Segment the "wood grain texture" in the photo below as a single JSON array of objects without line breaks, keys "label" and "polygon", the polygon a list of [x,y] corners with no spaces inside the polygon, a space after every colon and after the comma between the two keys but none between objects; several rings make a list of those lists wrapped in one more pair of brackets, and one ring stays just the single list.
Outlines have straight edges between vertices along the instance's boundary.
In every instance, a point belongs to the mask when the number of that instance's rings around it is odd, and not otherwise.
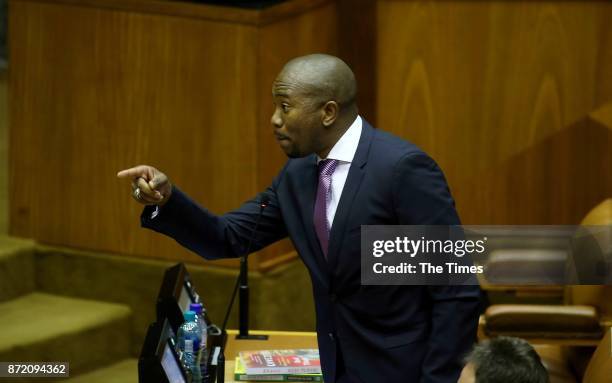
[{"label": "wood grain texture", "polygon": [[200,4],[196,2],[161,0],[10,0],[19,1],[67,5],[133,12],[144,14],[152,14],[181,17],[220,22],[228,22],[233,24],[262,25],[275,22],[283,18],[291,17],[301,14],[325,4],[331,0],[297,0],[287,1],[274,6],[265,8],[261,10],[245,9],[238,7],[207,4]]},{"label": "wood grain texture", "polygon": [[464,223],[473,224],[577,224],[585,213],[612,192],[609,156],[612,133],[588,117],[591,112],[612,99],[611,33],[612,3],[596,1],[580,2],[528,1],[425,1],[378,1],[378,30],[377,105],[378,127],[410,139],[431,154],[445,171]]},{"label": "wood grain texture", "polygon": [[7,70],[0,70],[0,235],[6,234],[8,231],[8,220],[9,216],[8,209],[9,205],[8,200],[8,104],[7,100],[8,88]]},{"label": "wood grain texture", "polygon": [[[390,1],[364,2],[352,10],[346,1],[288,2],[265,11],[231,11],[195,4],[156,2],[143,11],[144,0],[102,2],[94,0],[10,0],[11,107],[10,162],[10,233],[59,245],[194,262],[200,259],[167,239],[139,228],[139,209],[127,196],[126,185],[113,177],[117,170],[139,163],[152,163],[167,172],[178,185],[217,214],[232,209],[268,185],[286,159],[270,135],[271,83],[285,61],[297,55],[316,52],[339,54],[353,66],[361,83],[371,75],[360,96],[361,107],[376,126],[412,140],[431,154],[445,171],[465,224],[576,224],[598,201],[612,194],[610,169],[612,70],[612,2],[495,1]],[[278,254],[289,254],[292,246],[286,241],[252,259],[251,266],[271,265]]]},{"label": "wood grain texture", "polygon": [[[265,65],[259,54],[272,54],[265,45],[269,39],[276,58],[283,62],[298,52],[328,50],[314,37],[315,27],[334,8],[314,7],[315,19],[307,13],[266,25],[262,31],[256,25],[170,16],[127,10],[71,5],[64,2],[40,2],[15,0],[10,2],[11,108],[10,169],[11,233],[51,244],[174,260],[202,261],[170,240],[139,227],[140,207],[131,200],[127,183],[114,177],[118,170],[141,163],[151,164],[166,172],[176,184],[215,213],[222,213],[253,197],[282,165],[284,158],[270,155],[274,144],[268,121],[262,126],[261,110],[270,111],[271,97],[269,91],[261,98],[261,79],[271,80],[279,68]],[[292,41],[287,33],[261,37],[267,28],[292,28],[298,25]],[[267,260],[291,249],[286,243],[279,248],[268,250]],[[253,257],[251,264],[256,269],[260,259]],[[234,265],[234,261],[220,261],[216,264]]]},{"label": "wood grain texture", "polygon": [[338,17],[337,21],[338,29],[338,56],[350,66],[354,73],[358,84],[357,101],[359,108],[359,114],[371,123],[376,121],[376,110],[377,59],[377,5],[375,1],[369,0],[338,0]]}]

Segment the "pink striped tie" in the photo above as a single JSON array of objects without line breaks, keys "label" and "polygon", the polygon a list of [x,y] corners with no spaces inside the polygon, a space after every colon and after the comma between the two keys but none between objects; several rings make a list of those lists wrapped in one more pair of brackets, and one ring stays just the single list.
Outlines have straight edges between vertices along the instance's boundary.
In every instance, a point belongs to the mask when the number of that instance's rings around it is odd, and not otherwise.
[{"label": "pink striped tie", "polygon": [[314,218],[313,220],[316,232],[321,248],[326,259],[327,259],[330,225],[327,218],[327,209],[331,195],[331,181],[332,175],[338,163],[338,160],[327,159],[319,162],[318,166],[319,172],[319,179],[314,210]]}]

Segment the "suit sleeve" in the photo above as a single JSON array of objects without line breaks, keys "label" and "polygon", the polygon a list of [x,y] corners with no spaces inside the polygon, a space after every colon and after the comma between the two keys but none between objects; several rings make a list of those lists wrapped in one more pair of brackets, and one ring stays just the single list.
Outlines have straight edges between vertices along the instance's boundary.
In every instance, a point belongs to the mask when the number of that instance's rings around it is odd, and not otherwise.
[{"label": "suit sleeve", "polygon": [[[421,382],[456,382],[463,366],[462,360],[470,350],[475,341],[479,314],[480,290],[478,286],[425,286],[431,306],[430,334],[425,359],[422,367]],[[396,165],[393,190],[395,209],[400,225],[459,225],[460,221],[444,176],[437,164],[422,151],[405,155]]]},{"label": "suit sleeve", "polygon": [[[287,236],[286,228],[282,218],[276,192],[277,186],[281,175],[274,180],[271,186],[254,198],[246,202],[239,208],[226,214],[218,216],[197,204],[179,189],[175,187],[170,198],[155,218],[150,218],[155,207],[147,206],[140,217],[142,226],[171,237],[183,246],[207,259],[216,259],[238,257],[244,255],[248,248],[249,239],[253,238],[251,252],[257,251]],[[268,202],[258,222],[261,209],[260,205],[264,199]]]}]

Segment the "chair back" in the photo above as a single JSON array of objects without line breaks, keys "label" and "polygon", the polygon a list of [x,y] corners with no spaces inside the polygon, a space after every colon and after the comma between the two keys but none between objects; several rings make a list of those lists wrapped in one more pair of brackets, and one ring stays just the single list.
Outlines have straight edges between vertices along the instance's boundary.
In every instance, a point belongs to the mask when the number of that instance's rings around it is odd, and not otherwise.
[{"label": "chair back", "polygon": [[[574,272],[579,273],[580,266],[589,267],[608,268],[608,273],[612,272],[611,255],[612,257],[612,198],[604,201],[591,210],[582,221],[573,247],[575,263]],[[602,280],[601,285],[575,285],[567,286],[565,293],[565,303],[571,305],[587,305],[596,307],[602,317],[612,317],[612,285],[603,285],[607,282]],[[588,259],[582,258],[587,256],[592,258]],[[606,273],[601,273],[605,277]]]},{"label": "chair back", "polygon": [[612,379],[612,327],[608,327],[603,338],[599,344],[588,365],[583,378],[583,383],[609,383]]}]

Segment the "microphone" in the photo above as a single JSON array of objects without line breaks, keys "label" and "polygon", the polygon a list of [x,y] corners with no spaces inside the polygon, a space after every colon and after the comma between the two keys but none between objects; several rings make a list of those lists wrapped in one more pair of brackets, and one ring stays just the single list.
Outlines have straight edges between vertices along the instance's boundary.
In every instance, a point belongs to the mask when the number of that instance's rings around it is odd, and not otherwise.
[{"label": "microphone", "polygon": [[229,317],[238,289],[240,289],[239,302],[239,334],[235,339],[268,340],[268,335],[249,335],[249,297],[248,274],[248,257],[251,251],[264,210],[270,203],[268,196],[262,194],[259,204],[259,210],[254,227],[250,235],[246,251],[240,261],[240,272],[235,284],[231,299],[226,312],[221,332],[225,333],[226,328]]}]

